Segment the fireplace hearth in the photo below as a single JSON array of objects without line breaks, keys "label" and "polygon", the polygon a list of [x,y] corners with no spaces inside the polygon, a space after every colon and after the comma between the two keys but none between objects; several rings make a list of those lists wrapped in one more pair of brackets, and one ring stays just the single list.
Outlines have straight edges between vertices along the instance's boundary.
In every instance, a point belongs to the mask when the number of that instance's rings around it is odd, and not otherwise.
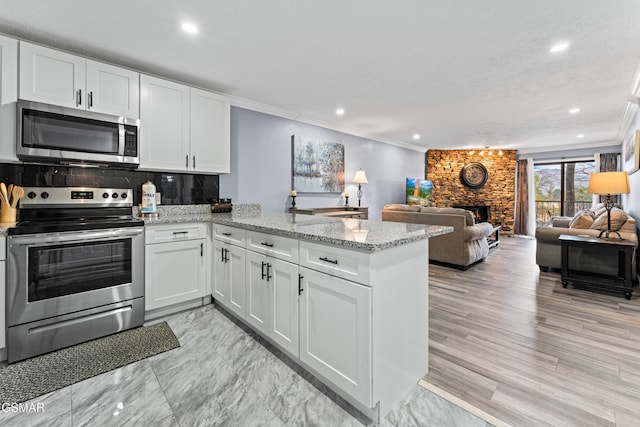
[{"label": "fireplace hearth", "polygon": [[471,211],[474,215],[476,223],[484,222],[488,222],[489,218],[490,206],[483,205],[481,206],[472,206],[458,205],[454,205],[455,208],[460,208]]}]

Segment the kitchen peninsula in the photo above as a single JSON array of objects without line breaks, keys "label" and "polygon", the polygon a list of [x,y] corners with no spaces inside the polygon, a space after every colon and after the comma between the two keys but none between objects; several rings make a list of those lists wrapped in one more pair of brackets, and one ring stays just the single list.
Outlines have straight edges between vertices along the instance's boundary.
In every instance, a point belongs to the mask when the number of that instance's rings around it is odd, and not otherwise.
[{"label": "kitchen peninsula", "polygon": [[428,238],[453,231],[451,227],[433,226],[279,213],[262,213],[234,206],[234,213],[207,214],[203,212],[162,215],[146,222],[150,227],[188,222],[209,222],[212,234],[211,277],[211,293],[216,303],[282,350],[293,360],[370,418],[378,420],[403,398],[428,370]]}]

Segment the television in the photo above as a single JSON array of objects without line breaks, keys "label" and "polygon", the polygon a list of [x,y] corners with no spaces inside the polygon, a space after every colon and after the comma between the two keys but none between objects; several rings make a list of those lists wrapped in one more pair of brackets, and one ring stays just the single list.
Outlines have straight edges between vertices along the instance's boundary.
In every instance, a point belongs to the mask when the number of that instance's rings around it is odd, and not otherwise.
[{"label": "television", "polygon": [[432,181],[424,179],[412,178],[406,178],[406,205],[413,205],[428,206],[431,204],[432,196]]}]

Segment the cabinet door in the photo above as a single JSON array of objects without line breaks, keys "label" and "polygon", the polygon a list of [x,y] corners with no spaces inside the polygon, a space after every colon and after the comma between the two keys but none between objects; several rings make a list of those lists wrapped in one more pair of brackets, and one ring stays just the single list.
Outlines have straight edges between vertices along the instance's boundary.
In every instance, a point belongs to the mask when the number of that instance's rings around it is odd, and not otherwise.
[{"label": "cabinet door", "polygon": [[245,270],[245,250],[241,248],[218,241],[214,239],[214,259],[215,269],[213,297],[227,308],[238,314],[241,318],[245,318],[246,314]]},{"label": "cabinet door", "polygon": [[90,60],[86,60],[86,109],[98,112],[131,118],[139,118],[139,73],[110,65]]},{"label": "cabinet door", "polygon": [[74,108],[85,109],[85,59],[77,56],[24,42],[20,42],[20,69],[19,97],[23,99]]},{"label": "cabinet door", "polygon": [[6,348],[6,326],[5,321],[6,299],[5,292],[6,294],[5,286],[6,288],[5,275],[6,261],[2,260],[0,263],[0,348]]},{"label": "cabinet door", "polygon": [[17,40],[2,36],[0,36],[0,160],[4,160],[13,162],[17,161],[16,150],[16,108],[18,84],[18,79],[17,75],[18,69],[18,44]]},{"label": "cabinet door", "polygon": [[167,306],[205,296],[206,286],[206,246],[204,240],[194,240],[171,243],[150,245],[145,246],[145,310],[149,310]]},{"label": "cabinet door", "polygon": [[298,266],[294,264],[280,260],[271,258],[267,258],[268,267],[270,275],[268,285],[270,292],[270,300],[269,313],[273,316],[269,318],[269,336],[277,343],[297,358],[299,353],[298,294]]},{"label": "cabinet door", "polygon": [[147,76],[141,74],[140,79],[141,98],[140,113],[141,123],[140,130],[141,152],[141,168],[177,171],[182,172],[189,170],[191,163],[189,156],[189,88],[183,85]]},{"label": "cabinet door", "polygon": [[269,288],[266,280],[266,257],[261,255],[247,250],[246,259],[247,306],[246,319],[248,323],[267,336],[269,332]]},{"label": "cabinet door", "polygon": [[371,288],[329,275],[301,267],[300,272],[302,276],[300,302],[300,360],[332,382],[367,407],[371,407],[372,368],[371,351]]},{"label": "cabinet door", "polygon": [[191,88],[191,120],[190,149],[192,169],[197,172],[220,173],[230,173],[230,103],[225,97],[198,89]]}]

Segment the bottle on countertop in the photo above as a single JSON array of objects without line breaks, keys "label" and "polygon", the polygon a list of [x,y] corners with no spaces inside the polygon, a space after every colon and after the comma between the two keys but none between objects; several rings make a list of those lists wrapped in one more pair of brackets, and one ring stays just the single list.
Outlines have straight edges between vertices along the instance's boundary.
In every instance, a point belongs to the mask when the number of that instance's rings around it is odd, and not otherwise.
[{"label": "bottle on countertop", "polygon": [[156,215],[156,186],[150,181],[148,181],[142,185],[142,194],[141,213],[144,215]]}]

